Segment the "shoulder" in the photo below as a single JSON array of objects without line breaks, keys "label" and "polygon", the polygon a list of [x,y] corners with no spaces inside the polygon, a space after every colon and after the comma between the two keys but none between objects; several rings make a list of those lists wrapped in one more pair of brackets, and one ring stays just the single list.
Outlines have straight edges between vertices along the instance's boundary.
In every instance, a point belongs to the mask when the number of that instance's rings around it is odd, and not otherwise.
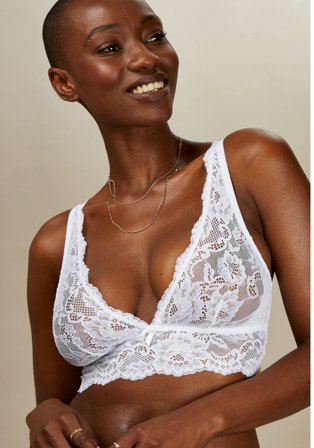
[{"label": "shoulder", "polygon": [[292,150],[287,142],[280,136],[272,132],[266,130],[253,128],[239,130],[228,135],[224,140],[224,148],[230,171],[233,176],[238,177],[240,171],[242,180],[255,185],[257,181],[266,183],[270,181],[274,178],[282,177],[294,173],[300,176],[305,176]]},{"label": "shoulder", "polygon": [[68,219],[70,211],[69,209],[53,217],[41,226],[31,242],[29,253],[29,262],[42,265],[43,266],[48,267],[54,271],[56,275],[57,275],[61,267],[63,253]]},{"label": "shoulder", "polygon": [[294,157],[291,149],[287,142],[279,135],[267,130],[255,128],[244,129],[238,130],[228,135],[224,140],[224,145],[227,155],[234,158],[238,158],[247,163],[251,163],[257,160],[259,161],[276,158],[281,159]]}]

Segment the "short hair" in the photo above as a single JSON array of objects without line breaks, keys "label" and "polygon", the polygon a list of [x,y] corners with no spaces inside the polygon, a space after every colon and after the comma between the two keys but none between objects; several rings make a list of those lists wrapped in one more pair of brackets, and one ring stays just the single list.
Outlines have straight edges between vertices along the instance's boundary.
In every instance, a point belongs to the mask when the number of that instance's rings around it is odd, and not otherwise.
[{"label": "short hair", "polygon": [[65,37],[71,24],[69,16],[65,13],[67,8],[74,0],[58,0],[49,11],[44,21],[43,26],[42,33],[44,45],[47,57],[51,66],[54,67],[65,68],[66,64]]}]

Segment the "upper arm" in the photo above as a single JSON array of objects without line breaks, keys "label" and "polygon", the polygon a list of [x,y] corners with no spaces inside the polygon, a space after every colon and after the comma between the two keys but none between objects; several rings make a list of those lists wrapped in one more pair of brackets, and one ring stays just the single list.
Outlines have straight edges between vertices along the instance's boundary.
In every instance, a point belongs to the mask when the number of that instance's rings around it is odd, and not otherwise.
[{"label": "upper arm", "polygon": [[[310,218],[309,183],[307,179],[288,144],[282,138],[260,131],[243,131],[243,145],[246,149],[246,169],[245,181],[255,203],[262,225],[264,238],[270,251],[272,265],[277,277],[289,321],[297,343],[301,343],[309,337],[310,313],[309,309],[310,283]],[[241,139],[241,135],[237,137]]]},{"label": "upper arm", "polygon": [[62,260],[66,226],[67,213],[54,218],[42,227],[35,237],[31,245],[29,253],[28,282],[27,289],[28,305],[32,336],[34,377],[37,403],[49,398],[57,398],[65,402],[69,402],[77,390],[80,376],[80,369],[72,366],[61,357],[55,345],[52,332],[52,315],[54,302]]}]

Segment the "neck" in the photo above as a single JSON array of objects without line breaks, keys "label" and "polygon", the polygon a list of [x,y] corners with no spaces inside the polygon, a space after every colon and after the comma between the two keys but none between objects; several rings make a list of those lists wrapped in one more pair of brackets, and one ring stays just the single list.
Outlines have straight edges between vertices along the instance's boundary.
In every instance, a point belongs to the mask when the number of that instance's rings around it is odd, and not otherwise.
[{"label": "neck", "polygon": [[107,131],[102,132],[108,156],[110,171],[110,176],[115,182],[117,189],[117,196],[121,199],[131,199],[142,194],[151,184],[154,180],[168,172],[174,165],[178,155],[179,143],[178,138],[173,135],[168,125],[157,128],[138,128],[127,129],[119,132]]}]

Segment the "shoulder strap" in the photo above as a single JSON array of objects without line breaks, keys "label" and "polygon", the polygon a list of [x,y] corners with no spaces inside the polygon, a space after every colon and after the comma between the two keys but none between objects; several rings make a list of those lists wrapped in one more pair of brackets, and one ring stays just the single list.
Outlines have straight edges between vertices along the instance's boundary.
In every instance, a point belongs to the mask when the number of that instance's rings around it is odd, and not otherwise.
[{"label": "shoulder strap", "polygon": [[213,141],[211,145],[204,154],[203,159],[207,172],[208,173],[210,172],[211,166],[213,159],[213,152],[215,152],[215,150],[219,142],[215,141]]},{"label": "shoulder strap", "polygon": [[248,229],[242,215],[233,185],[225,153],[224,145],[223,141],[219,141],[221,142],[217,142],[216,150],[216,154],[217,168],[219,173],[218,180],[222,185],[233,212],[241,229],[241,230],[246,237],[250,244],[254,253],[259,260],[266,274],[269,283],[271,283],[271,278],[269,270],[267,266]]},{"label": "shoulder strap", "polygon": [[76,231],[77,227],[78,213],[85,204],[79,204],[71,210],[68,216],[66,231],[64,248],[63,255],[62,263],[60,273],[60,280],[67,272],[67,268],[70,260],[69,259],[71,255],[73,248],[73,244],[77,244],[77,238]]}]

